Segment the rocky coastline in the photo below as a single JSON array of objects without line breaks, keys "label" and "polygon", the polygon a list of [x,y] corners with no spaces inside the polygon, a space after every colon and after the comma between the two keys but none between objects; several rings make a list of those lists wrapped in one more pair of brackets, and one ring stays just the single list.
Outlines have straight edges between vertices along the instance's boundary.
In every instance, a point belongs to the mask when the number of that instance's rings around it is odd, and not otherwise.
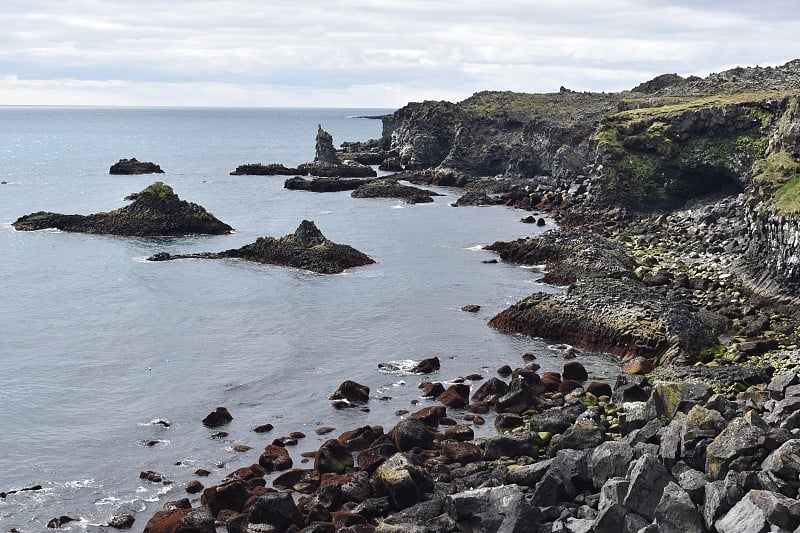
[{"label": "rocky coastline", "polygon": [[[222,482],[204,487],[202,470],[185,487],[187,496],[150,515],[144,533],[283,532],[441,532],[476,531],[603,533],[797,531],[800,526],[800,320],[796,252],[800,212],[795,186],[800,182],[799,106],[800,60],[775,68],[736,69],[704,78],[665,75],[623,93],[597,94],[563,90],[551,95],[481,92],[461,103],[431,102],[411,104],[384,119],[383,139],[349,144],[336,154],[328,135],[319,127],[316,165],[338,169],[344,151],[403,170],[393,178],[365,183],[355,190],[401,186],[396,181],[464,187],[463,205],[502,205],[552,214],[561,225],[540,237],[491,245],[502,261],[542,267],[531,272],[567,289],[558,294],[534,294],[493,317],[489,325],[503,331],[571,342],[561,372],[542,372],[531,354],[521,354],[517,365],[497,367],[497,376],[450,376],[445,362],[418,366],[420,397],[435,402],[393,423],[347,429],[303,457],[291,452],[302,432],[266,441],[256,463],[230,472]],[[605,382],[592,381],[580,361],[582,350],[614,353],[625,362],[618,376]],[[366,406],[378,398],[364,385],[346,381],[332,396],[333,408]],[[298,238],[296,234],[217,254],[153,257],[245,257],[255,247]],[[317,246],[324,237],[304,221],[299,240]],[[490,421],[498,434],[477,439],[473,428]],[[145,479],[159,480],[157,472],[143,472]]]}]

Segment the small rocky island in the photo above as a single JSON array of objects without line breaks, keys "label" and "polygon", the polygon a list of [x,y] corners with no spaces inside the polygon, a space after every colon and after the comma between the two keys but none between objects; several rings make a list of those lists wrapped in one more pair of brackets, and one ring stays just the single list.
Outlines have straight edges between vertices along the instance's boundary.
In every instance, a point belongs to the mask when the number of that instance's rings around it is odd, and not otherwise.
[{"label": "small rocky island", "polygon": [[377,173],[369,166],[351,159],[341,160],[333,144],[332,136],[319,125],[316,139],[315,160],[310,163],[304,163],[295,168],[286,167],[278,163],[274,163],[265,165],[260,163],[240,165],[231,175],[308,175],[320,177],[337,178],[341,177],[356,178],[376,177]]},{"label": "small rocky island", "polygon": [[374,260],[351,246],[334,243],[326,238],[312,221],[303,220],[295,232],[280,238],[268,237],[258,238],[254,243],[238,248],[216,253],[207,253],[172,255],[165,253],[159,253],[149,258],[150,261],[161,261],[190,258],[211,259],[237,258],[260,263],[293,267],[323,274],[334,274],[343,272],[347,268],[372,264]]},{"label": "small rocky island", "polygon": [[147,174],[151,174],[155,173],[160,174],[164,173],[160,166],[152,162],[141,162],[134,158],[129,159],[121,159],[116,163],[110,167],[109,173],[113,175],[126,175]]},{"label": "small rocky island", "polygon": [[97,234],[109,234],[127,236],[174,236],[194,234],[230,234],[233,228],[219,220],[199,205],[181,200],[171,187],[161,182],[156,182],[139,192],[128,196],[124,199],[133,202],[129,205],[112,211],[86,215],[74,214],[70,215],[41,211],[22,216],[12,224],[17,231],[31,231],[52,228],[64,231]]}]

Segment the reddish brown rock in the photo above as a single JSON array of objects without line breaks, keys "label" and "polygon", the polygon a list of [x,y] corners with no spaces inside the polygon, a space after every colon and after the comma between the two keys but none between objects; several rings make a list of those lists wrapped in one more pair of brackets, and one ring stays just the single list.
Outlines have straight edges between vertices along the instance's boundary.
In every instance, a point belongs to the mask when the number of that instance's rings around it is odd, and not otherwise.
[{"label": "reddish brown rock", "polygon": [[346,446],[342,444],[337,440],[330,439],[324,442],[317,452],[314,463],[314,469],[321,473],[325,473],[329,472],[341,474],[345,472],[348,468],[352,468],[354,464],[353,456]]},{"label": "reddish brown rock", "polygon": [[545,372],[541,374],[541,383],[544,385],[547,392],[557,392],[561,383],[561,375],[556,372]]},{"label": "reddish brown rock", "polygon": [[472,440],[474,437],[474,432],[471,427],[461,424],[459,424],[454,426],[446,428],[444,431],[444,436],[447,440],[466,441]]},{"label": "reddish brown rock", "polygon": [[459,463],[464,464],[481,460],[483,456],[483,450],[472,442],[445,442],[442,447],[442,453],[449,463]]},{"label": "reddish brown rock", "polygon": [[473,413],[482,414],[487,414],[490,410],[491,404],[486,401],[476,401],[478,402],[473,402],[465,406],[465,410]]},{"label": "reddish brown rock", "polygon": [[273,444],[271,444],[265,447],[265,451],[259,456],[259,465],[264,468],[267,472],[287,470],[293,466],[293,462],[287,450],[283,447]]},{"label": "reddish brown rock", "polygon": [[420,396],[425,397],[434,397],[440,395],[444,390],[444,386],[439,382],[424,382],[421,386]]},{"label": "reddish brown rock", "polygon": [[425,423],[428,427],[435,428],[439,425],[439,421],[446,416],[446,408],[443,406],[430,406],[419,410],[409,416],[410,419],[419,420]]},{"label": "reddish brown rock", "polygon": [[639,356],[632,359],[625,364],[622,368],[622,373],[629,374],[644,375],[654,371],[654,364],[647,358]]},{"label": "reddish brown rock", "polygon": [[441,365],[438,357],[431,357],[423,360],[416,364],[411,370],[412,373],[424,374],[428,374],[439,370]]},{"label": "reddish brown rock", "polygon": [[365,450],[377,439],[385,433],[382,426],[364,426],[353,430],[343,432],[337,440],[346,447],[349,451],[354,452]]},{"label": "reddish brown rock", "polygon": [[575,360],[571,362],[565,363],[562,373],[562,378],[565,380],[573,380],[581,382],[588,380],[588,373],[583,365]]},{"label": "reddish brown rock", "polygon": [[497,373],[502,376],[506,376],[511,375],[512,371],[511,367],[508,364],[500,366],[497,370]]},{"label": "reddish brown rock", "polygon": [[270,431],[273,429],[273,425],[268,423],[266,424],[260,425],[253,428],[252,431],[256,433],[265,433]]},{"label": "reddish brown rock", "polygon": [[430,449],[433,444],[434,436],[426,424],[420,420],[412,419],[406,419],[401,421],[388,433],[394,438],[395,444],[400,451],[408,451],[414,448]]},{"label": "reddish brown rock", "polygon": [[316,435],[325,435],[334,431],[335,431],[335,428],[331,427],[320,427],[315,430]]},{"label": "reddish brown rock", "polygon": [[587,393],[590,393],[597,397],[604,396],[611,397],[613,391],[609,384],[595,381],[591,381],[585,388]]},{"label": "reddish brown rock", "polygon": [[234,419],[233,418],[229,411],[224,407],[217,407],[216,409],[204,418],[202,422],[206,427],[213,428],[219,427],[227,424]]},{"label": "reddish brown rock", "polygon": [[201,503],[210,511],[213,516],[217,516],[224,508],[238,513],[242,512],[246,501],[250,498],[250,493],[243,481],[236,480],[231,482],[206,488],[203,492],[201,498]]},{"label": "reddish brown rock", "polygon": [[363,385],[351,380],[347,380],[341,384],[335,392],[331,395],[330,399],[336,401],[343,401],[352,405],[365,403],[369,401],[370,387]]},{"label": "reddish brown rock", "polygon": [[167,503],[163,510],[156,512],[145,525],[143,533],[216,533],[214,518],[204,509],[192,509],[188,499]]},{"label": "reddish brown rock", "polygon": [[472,402],[478,402],[485,401],[490,403],[494,402],[508,392],[508,386],[506,382],[495,377],[492,377],[481,385],[472,396]]},{"label": "reddish brown rock", "polygon": [[459,408],[463,408],[469,401],[470,386],[463,384],[454,384],[449,387],[435,399],[448,407]]},{"label": "reddish brown rock", "polygon": [[273,482],[273,486],[280,489],[287,489],[292,488],[296,485],[301,484],[307,484],[317,486],[320,484],[320,472],[314,469],[291,469],[278,476]]},{"label": "reddish brown rock", "polygon": [[513,413],[498,413],[495,419],[495,427],[499,430],[506,430],[511,429],[522,426],[525,423],[521,415]]},{"label": "reddish brown rock", "polygon": [[581,387],[581,383],[570,379],[566,379],[561,382],[557,391],[562,394],[567,394],[571,392],[576,389]]},{"label": "reddish brown rock", "polygon": [[190,494],[195,494],[201,492],[204,488],[203,484],[197,480],[192,480],[187,483],[185,487],[186,492]]}]

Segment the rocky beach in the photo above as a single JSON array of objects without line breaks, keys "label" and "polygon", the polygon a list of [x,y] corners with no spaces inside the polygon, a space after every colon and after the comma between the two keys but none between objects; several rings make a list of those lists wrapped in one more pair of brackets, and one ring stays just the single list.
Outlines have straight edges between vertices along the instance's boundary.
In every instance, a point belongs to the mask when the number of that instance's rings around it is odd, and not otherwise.
[{"label": "rocky beach", "polygon": [[[273,437],[269,424],[251,429],[265,438],[257,463],[229,472],[222,482],[206,485],[202,468],[185,487],[186,495],[147,517],[121,513],[105,527],[123,529],[145,520],[144,533],[369,532],[714,532],[797,531],[800,526],[800,348],[800,251],[800,116],[800,59],[779,67],[738,68],[701,78],[666,75],[620,93],[578,93],[565,88],[554,94],[482,92],[460,103],[415,102],[383,118],[383,138],[333,147],[330,135],[319,127],[315,162],[294,169],[277,163],[241,165],[236,175],[312,175],[314,179],[290,178],[285,185],[300,194],[353,190],[352,197],[392,197],[411,203],[433,201],[426,185],[463,188],[459,205],[503,205],[518,208],[521,218],[553,217],[559,224],[542,235],[489,245],[501,262],[535,267],[529,272],[564,291],[532,294],[490,318],[487,328],[564,344],[561,372],[543,371],[531,353],[501,354],[494,375],[453,375],[446,360],[417,358],[406,379],[419,387],[420,401],[385,424],[316,430],[327,438],[314,452],[294,452],[306,435],[299,430]],[[338,246],[328,241],[311,221],[304,221],[294,234],[219,253],[155,256],[151,259],[245,257],[277,246],[287,265],[310,269],[301,249]],[[381,397],[364,384],[331,383],[330,409],[366,410]],[[610,380],[590,380],[581,356],[587,351],[615,354],[622,371]],[[221,406],[202,422],[222,432],[237,413]],[[35,228],[16,223],[17,230],[50,227],[66,215],[35,213],[33,221],[50,218]],[[372,165],[398,172],[376,180],[361,168]],[[154,185],[129,199],[139,202],[168,186]],[[373,259],[347,247],[357,259],[341,268],[369,264]],[[157,484],[166,481],[157,471],[142,471],[142,479]],[[476,438],[476,428],[492,424],[497,433]],[[66,516],[52,519],[51,528],[70,522]]]}]

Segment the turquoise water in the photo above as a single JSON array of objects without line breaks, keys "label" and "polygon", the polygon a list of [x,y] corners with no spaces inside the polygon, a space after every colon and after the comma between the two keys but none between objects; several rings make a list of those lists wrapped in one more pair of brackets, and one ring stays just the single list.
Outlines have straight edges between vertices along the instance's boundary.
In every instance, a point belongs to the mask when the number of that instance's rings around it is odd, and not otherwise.
[{"label": "turquoise water", "polygon": [[[0,107],[0,180],[9,182],[0,186],[0,361],[3,371],[0,418],[4,449],[0,457],[0,492],[41,484],[44,490],[11,495],[0,501],[0,530],[41,531],[49,519],[65,514],[80,519],[65,529],[82,532],[124,510],[137,513],[133,531],[141,531],[148,517],[168,500],[184,497],[183,486],[199,467],[213,471],[206,483],[214,483],[236,468],[256,462],[261,449],[275,437],[302,430],[308,437],[292,450],[294,460],[323,441],[313,431],[320,425],[346,429],[366,424],[394,425],[398,409],[415,409],[419,377],[379,372],[378,363],[439,356],[443,367],[436,379],[450,379],[476,372],[490,376],[501,363],[520,364],[522,352],[535,352],[544,370],[560,370],[563,361],[545,341],[495,332],[485,325],[495,313],[536,290],[553,290],[535,283],[536,272],[510,265],[481,263],[495,256],[479,246],[543,231],[519,222],[524,213],[501,207],[449,207],[460,192],[441,188],[434,204],[407,206],[393,200],[350,198],[347,192],[320,194],[282,189],[283,177],[229,176],[238,164],[280,162],[290,166],[313,159],[317,124],[331,132],[336,143],[380,137],[381,121],[347,117],[387,112],[373,109],[252,109],[52,108]],[[156,179],[169,183],[183,199],[200,204],[237,231],[227,236],[141,239],[73,234],[54,231],[16,232],[9,223],[34,210],[87,214],[121,207],[125,196],[142,189]],[[303,219],[312,219],[329,239],[357,247],[378,262],[334,277],[237,261],[189,260],[150,264],[143,259],[157,252],[216,251],[240,246],[264,235],[280,236],[292,232]],[[371,386],[370,411],[335,411],[325,398],[346,378]],[[167,174],[155,176],[110,176],[107,168],[122,157],[158,162]],[[235,417],[222,440],[199,422],[217,406],[226,406]],[[157,470],[175,483],[157,486],[138,479],[141,470]],[[614,368],[601,356],[586,358],[600,377]],[[276,427],[269,435],[256,435],[250,428],[267,422]],[[466,303],[483,306],[476,315],[459,310]],[[252,446],[251,451],[235,452],[234,445]],[[151,422],[168,419],[169,429]]]}]

